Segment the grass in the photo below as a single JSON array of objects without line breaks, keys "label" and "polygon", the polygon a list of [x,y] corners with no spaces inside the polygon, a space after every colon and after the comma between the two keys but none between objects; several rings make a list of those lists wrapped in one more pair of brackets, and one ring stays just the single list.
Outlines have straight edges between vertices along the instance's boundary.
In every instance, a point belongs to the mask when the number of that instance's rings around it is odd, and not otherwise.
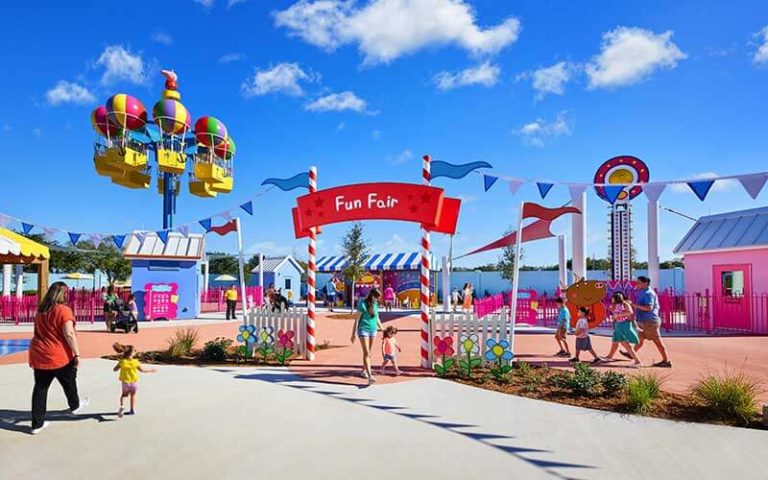
[{"label": "grass", "polygon": [[661,388],[665,380],[655,372],[643,372],[631,377],[628,381],[626,387],[626,397],[627,403],[631,411],[641,414],[646,414],[652,410],[654,401],[658,398],[661,392]]},{"label": "grass", "polygon": [[174,335],[168,339],[168,344],[169,344],[167,352],[169,356],[174,357],[189,356],[199,340],[199,332],[193,328],[186,328],[181,330],[177,330]]},{"label": "grass", "polygon": [[762,391],[760,383],[742,371],[726,370],[718,374],[708,374],[698,381],[692,388],[692,395],[708,407],[709,411],[716,419],[733,423],[747,425],[759,414],[759,406],[757,398]]}]

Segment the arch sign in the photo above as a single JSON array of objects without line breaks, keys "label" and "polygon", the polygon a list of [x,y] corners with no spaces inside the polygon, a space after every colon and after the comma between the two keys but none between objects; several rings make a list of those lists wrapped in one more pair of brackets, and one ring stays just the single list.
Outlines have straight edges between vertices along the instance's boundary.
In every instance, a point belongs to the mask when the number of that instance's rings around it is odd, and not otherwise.
[{"label": "arch sign", "polygon": [[395,220],[419,223],[427,230],[438,233],[455,234],[461,201],[455,198],[446,197],[443,189],[431,186],[403,183],[366,183],[336,187],[315,192],[297,198],[297,206],[292,209],[296,239],[308,237],[311,228],[329,224],[362,220]]}]

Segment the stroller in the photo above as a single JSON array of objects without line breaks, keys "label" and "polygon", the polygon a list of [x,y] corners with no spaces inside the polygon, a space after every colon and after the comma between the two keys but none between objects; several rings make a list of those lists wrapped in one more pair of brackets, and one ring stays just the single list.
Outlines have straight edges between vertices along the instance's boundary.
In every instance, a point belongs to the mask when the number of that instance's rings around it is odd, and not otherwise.
[{"label": "stroller", "polygon": [[281,312],[287,310],[290,304],[287,298],[283,296],[281,290],[277,290],[274,294],[272,300],[272,312]]},{"label": "stroller", "polygon": [[138,324],[137,320],[132,318],[130,314],[130,310],[127,303],[121,302],[115,310],[117,315],[114,322],[112,323],[110,331],[113,333],[117,330],[123,330],[126,334],[131,332],[138,333]]}]

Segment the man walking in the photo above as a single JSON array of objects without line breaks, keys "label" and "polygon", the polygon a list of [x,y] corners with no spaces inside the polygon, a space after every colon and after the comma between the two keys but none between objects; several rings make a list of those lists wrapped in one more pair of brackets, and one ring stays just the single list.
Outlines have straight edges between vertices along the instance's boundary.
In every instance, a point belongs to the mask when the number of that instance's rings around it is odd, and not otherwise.
[{"label": "man walking", "polygon": [[226,320],[236,319],[236,308],[238,297],[237,287],[233,284],[230,288],[226,290],[225,294],[226,306]]},{"label": "man walking", "polygon": [[332,277],[327,283],[326,288],[327,292],[326,299],[326,303],[328,308],[330,312],[333,312],[333,307],[336,301],[336,292],[337,294],[336,286],[334,280],[335,277]]},{"label": "man walking", "polygon": [[[670,368],[672,365],[668,358],[666,348],[660,335],[660,326],[661,320],[659,316],[659,305],[657,293],[651,288],[649,277],[641,276],[637,279],[638,291],[636,302],[634,306],[636,313],[636,318],[640,331],[638,332],[640,341],[634,348],[636,352],[640,350],[646,340],[653,342],[663,359],[652,366],[659,367]],[[627,358],[631,358],[628,352],[622,351],[621,354]]]}]

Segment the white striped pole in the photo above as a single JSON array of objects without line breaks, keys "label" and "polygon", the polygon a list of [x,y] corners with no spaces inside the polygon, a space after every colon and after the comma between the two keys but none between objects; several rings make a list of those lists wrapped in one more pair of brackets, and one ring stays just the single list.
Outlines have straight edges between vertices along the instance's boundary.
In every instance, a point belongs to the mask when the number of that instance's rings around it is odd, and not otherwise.
[{"label": "white striped pole", "polygon": [[[430,368],[429,356],[430,340],[429,336],[430,306],[430,234],[428,230],[422,226],[421,253],[420,284],[420,301],[421,325],[421,363],[423,368]],[[424,186],[429,186],[431,182],[431,159],[429,155],[423,155],[422,179]]]},{"label": "white striped pole", "polygon": [[[316,298],[316,227],[311,227],[309,233],[308,255],[307,290],[307,312],[306,335],[306,359],[312,361],[315,357],[315,344]],[[317,167],[311,166],[309,172],[309,193],[312,194],[317,191]]]}]

